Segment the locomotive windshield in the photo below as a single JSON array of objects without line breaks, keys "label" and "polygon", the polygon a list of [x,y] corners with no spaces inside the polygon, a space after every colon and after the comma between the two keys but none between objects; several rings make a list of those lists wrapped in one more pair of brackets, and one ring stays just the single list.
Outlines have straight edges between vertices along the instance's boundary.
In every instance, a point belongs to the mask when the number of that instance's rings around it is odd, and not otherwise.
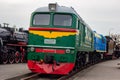
[{"label": "locomotive windshield", "polygon": [[[33,25],[40,26],[38,25],[43,25],[47,26],[48,25],[58,26],[62,26],[65,27],[63,26],[67,27],[72,26],[72,15],[68,14],[57,14],[59,13],[52,14],[42,13],[38,14],[38,13],[34,15],[33,18]],[[51,16],[51,17],[50,18],[50,16]],[[50,20],[51,20],[51,21],[50,22]]]},{"label": "locomotive windshield", "polygon": [[54,17],[54,25],[57,26],[71,26],[72,24],[72,16],[70,15],[59,14],[55,14]]},{"label": "locomotive windshield", "polygon": [[50,19],[50,14],[37,14],[34,16],[33,23],[35,25],[49,25]]}]

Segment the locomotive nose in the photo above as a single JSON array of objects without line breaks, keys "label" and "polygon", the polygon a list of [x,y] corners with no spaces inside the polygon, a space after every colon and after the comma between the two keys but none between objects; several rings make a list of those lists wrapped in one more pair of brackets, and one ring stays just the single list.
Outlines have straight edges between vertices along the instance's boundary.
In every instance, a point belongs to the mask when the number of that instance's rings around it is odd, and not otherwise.
[{"label": "locomotive nose", "polygon": [[46,54],[44,57],[44,62],[47,64],[53,64],[54,62],[54,56],[51,54]]}]

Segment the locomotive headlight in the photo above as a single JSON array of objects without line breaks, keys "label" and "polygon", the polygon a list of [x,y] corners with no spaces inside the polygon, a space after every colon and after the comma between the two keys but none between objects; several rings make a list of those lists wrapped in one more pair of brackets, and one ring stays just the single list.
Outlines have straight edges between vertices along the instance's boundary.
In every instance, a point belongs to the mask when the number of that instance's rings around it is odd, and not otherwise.
[{"label": "locomotive headlight", "polygon": [[66,49],[66,53],[70,53],[70,49]]},{"label": "locomotive headlight", "polygon": [[52,11],[56,11],[57,4],[53,3],[52,3],[50,4],[49,5],[49,10]]},{"label": "locomotive headlight", "polygon": [[35,49],[36,48],[32,47],[31,46],[30,51],[34,52],[32,51],[35,51]]}]

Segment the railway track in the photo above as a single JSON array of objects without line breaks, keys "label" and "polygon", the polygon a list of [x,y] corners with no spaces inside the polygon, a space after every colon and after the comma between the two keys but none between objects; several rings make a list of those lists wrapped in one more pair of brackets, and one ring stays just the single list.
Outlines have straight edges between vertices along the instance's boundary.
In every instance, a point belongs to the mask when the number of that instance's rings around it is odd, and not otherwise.
[{"label": "railway track", "polygon": [[30,76],[19,79],[21,80],[28,80],[33,78],[41,74],[37,73],[35,74],[34,74]]},{"label": "railway track", "polygon": [[60,78],[61,77],[63,76],[59,75],[52,75],[48,74],[50,75],[46,74],[34,73],[28,73],[20,76],[18,76],[11,78],[5,80],[56,80]]},{"label": "railway track", "polygon": [[6,79],[7,80],[21,80],[23,78],[31,76],[36,74],[34,73],[28,73],[26,74],[25,74],[18,76]]}]

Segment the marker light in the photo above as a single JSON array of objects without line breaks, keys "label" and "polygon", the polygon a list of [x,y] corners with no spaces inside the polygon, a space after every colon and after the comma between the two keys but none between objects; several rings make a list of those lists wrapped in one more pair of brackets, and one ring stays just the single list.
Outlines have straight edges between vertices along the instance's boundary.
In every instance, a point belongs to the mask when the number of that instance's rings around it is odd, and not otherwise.
[{"label": "marker light", "polygon": [[56,11],[57,5],[56,3],[50,3],[49,6],[49,10],[52,11]]},{"label": "marker light", "polygon": [[33,52],[35,49],[36,48],[32,47],[29,49]]},{"label": "marker light", "polygon": [[66,49],[66,53],[70,53],[70,49]]}]

